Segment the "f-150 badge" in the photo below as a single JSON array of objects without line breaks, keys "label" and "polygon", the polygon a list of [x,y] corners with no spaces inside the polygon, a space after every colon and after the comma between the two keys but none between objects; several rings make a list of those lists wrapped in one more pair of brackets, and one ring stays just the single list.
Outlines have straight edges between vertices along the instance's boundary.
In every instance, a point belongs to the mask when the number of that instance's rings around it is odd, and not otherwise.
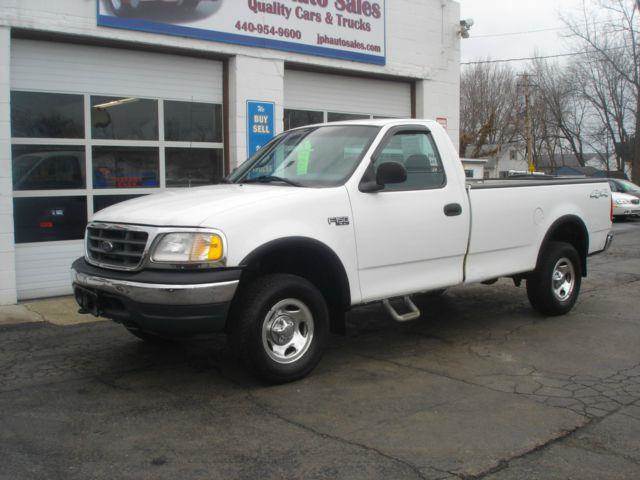
[{"label": "f-150 badge", "polygon": [[590,198],[595,199],[604,198],[604,197],[608,198],[609,196],[607,190],[595,190],[590,194]]},{"label": "f-150 badge", "polygon": [[346,226],[350,224],[350,222],[349,217],[330,217],[332,218],[328,218],[328,223],[329,225],[342,226]]}]

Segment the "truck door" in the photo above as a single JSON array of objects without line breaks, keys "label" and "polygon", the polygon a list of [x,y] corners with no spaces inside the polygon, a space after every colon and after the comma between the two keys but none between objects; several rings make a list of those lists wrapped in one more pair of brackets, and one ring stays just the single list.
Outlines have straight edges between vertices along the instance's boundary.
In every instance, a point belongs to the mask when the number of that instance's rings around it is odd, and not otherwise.
[{"label": "truck door", "polygon": [[464,184],[461,179],[461,173],[456,171],[459,166],[451,159],[443,163],[432,134],[425,127],[411,125],[391,128],[371,158],[373,172],[384,162],[397,162],[403,164],[407,172],[407,179],[402,183],[386,185],[381,191],[366,194],[357,187],[350,190],[356,237],[359,277],[364,302],[455,285],[463,281],[463,264],[467,246],[470,214]]}]

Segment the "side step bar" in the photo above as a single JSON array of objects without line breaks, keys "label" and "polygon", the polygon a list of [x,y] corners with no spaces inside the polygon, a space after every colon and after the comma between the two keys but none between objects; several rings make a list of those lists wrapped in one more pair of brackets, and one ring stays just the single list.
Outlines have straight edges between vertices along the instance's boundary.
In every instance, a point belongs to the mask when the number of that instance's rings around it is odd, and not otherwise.
[{"label": "side step bar", "polygon": [[420,317],[421,313],[417,306],[415,305],[410,296],[404,296],[403,299],[405,305],[409,311],[403,315],[399,314],[391,304],[389,299],[382,300],[382,302],[387,311],[395,321],[400,322],[406,322],[414,320]]}]

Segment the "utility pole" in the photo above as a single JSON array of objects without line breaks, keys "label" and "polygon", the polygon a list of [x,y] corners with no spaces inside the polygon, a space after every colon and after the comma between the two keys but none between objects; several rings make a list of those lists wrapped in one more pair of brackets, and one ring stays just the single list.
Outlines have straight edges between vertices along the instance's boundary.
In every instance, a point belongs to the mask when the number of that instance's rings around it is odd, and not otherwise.
[{"label": "utility pole", "polygon": [[530,81],[530,76],[527,72],[521,75],[524,85],[523,83],[525,102],[525,130],[524,134],[527,146],[527,160],[529,173],[534,173],[536,169],[533,156],[533,143],[532,120],[531,116]]}]

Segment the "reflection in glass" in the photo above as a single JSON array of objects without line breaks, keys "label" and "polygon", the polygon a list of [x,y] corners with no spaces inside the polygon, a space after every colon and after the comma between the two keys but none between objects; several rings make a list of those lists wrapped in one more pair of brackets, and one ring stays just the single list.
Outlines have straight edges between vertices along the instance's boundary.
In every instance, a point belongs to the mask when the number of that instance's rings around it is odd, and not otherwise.
[{"label": "reflection in glass", "polygon": [[324,113],[316,111],[294,110],[284,109],[284,129],[287,130],[294,128],[315,124],[322,123],[324,122]]},{"label": "reflection in glass", "polygon": [[84,103],[82,95],[12,91],[11,96],[11,119],[12,137],[17,138],[84,138]]},{"label": "reflection in glass", "polygon": [[165,140],[170,141],[207,142],[222,142],[222,109],[221,105],[173,101],[164,101],[165,131]]},{"label": "reflection in glass", "polygon": [[98,196],[94,196],[94,213],[116,204],[129,200],[140,197],[145,195],[100,195]]},{"label": "reflection in glass", "polygon": [[15,243],[25,243],[70,240],[78,240],[84,238],[84,231],[87,221],[87,204],[86,197],[50,197],[28,198],[14,198]]},{"label": "reflection in glass", "polygon": [[115,97],[91,96],[92,139],[141,140],[158,140],[158,100],[143,99],[130,97]]},{"label": "reflection in glass", "polygon": [[358,114],[342,113],[328,112],[328,122],[333,122],[344,121],[355,120],[368,119],[371,117],[368,115]]},{"label": "reflection in glass", "polygon": [[165,152],[166,162],[166,181],[167,187],[191,187],[215,184],[220,182],[224,174],[223,161],[223,151],[220,149],[198,149],[176,148],[167,148]]},{"label": "reflection in glass", "polygon": [[95,189],[108,188],[153,188],[159,186],[159,148],[131,147],[112,147],[93,147],[93,185]]},{"label": "reflection in glass", "polygon": [[49,146],[16,145],[12,147],[12,167],[13,187],[14,191],[27,190],[74,189],[85,189],[85,148],[80,146]]}]

